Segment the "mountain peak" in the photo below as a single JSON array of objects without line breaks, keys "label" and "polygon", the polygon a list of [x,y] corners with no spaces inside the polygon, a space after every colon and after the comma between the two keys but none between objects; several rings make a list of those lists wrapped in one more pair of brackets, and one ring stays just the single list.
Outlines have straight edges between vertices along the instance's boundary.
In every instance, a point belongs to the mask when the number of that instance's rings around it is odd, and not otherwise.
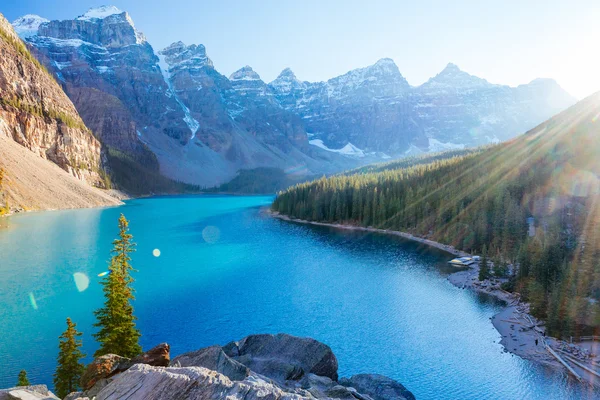
[{"label": "mountain peak", "polygon": [[447,72],[445,73],[451,73],[462,72],[459,67],[455,64],[451,62],[450,61],[442,71],[441,73]]},{"label": "mountain peak", "polygon": [[486,80],[469,74],[469,73],[462,71],[456,64],[449,62],[442,71],[422,85],[421,88],[428,89],[444,90],[449,89],[470,89],[481,88],[493,85]]},{"label": "mountain peak", "polygon": [[289,94],[295,90],[302,90],[305,84],[298,80],[296,76],[290,68],[285,68],[279,75],[279,76],[268,85],[276,91],[281,94],[285,95]]},{"label": "mountain peak", "polygon": [[557,81],[555,79],[549,78],[537,78],[528,83],[530,84],[528,85],[558,85]]},{"label": "mountain peak", "polygon": [[49,20],[42,17],[38,15],[31,14],[27,14],[15,20],[12,24],[14,29],[21,38],[29,37],[37,34],[39,26],[43,23],[49,22]]},{"label": "mountain peak", "polygon": [[192,44],[188,46],[181,41],[177,41],[158,52],[159,58],[164,55],[164,59],[169,66],[173,67],[178,65],[183,66],[200,68],[204,66],[213,67],[213,62],[207,57],[205,46],[201,44],[197,45]]},{"label": "mountain peak", "polygon": [[284,79],[291,80],[295,80],[297,79],[294,73],[291,69],[292,68],[287,67],[278,75],[277,79]]},{"label": "mountain peak", "polygon": [[104,5],[99,7],[94,8],[90,8],[85,14],[76,18],[78,20],[86,20],[99,19],[103,19],[109,16],[117,14],[121,14],[124,12],[115,6],[109,5]]},{"label": "mountain peak", "polygon": [[375,63],[374,66],[387,66],[391,65],[396,66],[395,62],[390,58],[382,58]]},{"label": "mountain peak", "polygon": [[260,76],[249,66],[247,65],[242,68],[238,70],[231,74],[229,78],[231,81],[246,80],[252,81],[253,80],[261,80]]}]

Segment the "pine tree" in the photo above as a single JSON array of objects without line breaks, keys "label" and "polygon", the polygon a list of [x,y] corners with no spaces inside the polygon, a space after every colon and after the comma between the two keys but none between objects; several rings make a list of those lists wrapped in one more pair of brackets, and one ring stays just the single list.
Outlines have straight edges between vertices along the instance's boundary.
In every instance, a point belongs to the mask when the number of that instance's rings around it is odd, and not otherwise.
[{"label": "pine tree", "polygon": [[22,370],[19,372],[17,386],[30,386],[30,383],[27,377],[27,374],[25,370]]},{"label": "pine tree", "polygon": [[59,354],[57,360],[57,369],[54,375],[54,383],[57,396],[63,398],[72,392],[78,390],[80,380],[85,368],[79,360],[85,356],[80,349],[82,345],[82,341],[78,338],[82,336],[82,333],[76,330],[76,324],[72,322],[70,318],[66,318],[67,328],[59,338]]},{"label": "pine tree", "polygon": [[139,343],[140,334],[135,325],[136,318],[133,314],[133,308],[131,302],[134,298],[133,293],[131,272],[135,271],[130,263],[130,253],[134,251],[135,245],[132,241],[132,235],[128,233],[128,222],[122,213],[119,219],[119,238],[112,242],[114,246],[109,267],[109,273],[102,281],[105,300],[104,307],[95,311],[97,322],[93,325],[101,329],[94,336],[100,343],[100,348],[93,354],[96,357],[110,353],[132,358],[142,352]]},{"label": "pine tree", "polygon": [[489,268],[487,254],[487,249],[485,245],[484,244],[480,261],[479,278],[479,280],[482,281],[489,278]]}]

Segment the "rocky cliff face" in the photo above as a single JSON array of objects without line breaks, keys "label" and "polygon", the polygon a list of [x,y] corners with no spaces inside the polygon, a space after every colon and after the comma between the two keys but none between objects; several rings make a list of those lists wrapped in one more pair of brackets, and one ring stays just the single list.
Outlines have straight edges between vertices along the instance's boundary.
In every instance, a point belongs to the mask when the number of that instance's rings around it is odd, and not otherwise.
[{"label": "rocky cliff face", "polygon": [[150,166],[154,157],[144,143],[144,136],[165,135],[174,141],[183,144],[187,142],[192,134],[185,120],[186,116],[179,104],[170,96],[169,90],[161,75],[154,52],[141,33],[135,29],[133,22],[127,13],[110,6],[91,10],[87,13],[73,20],[55,21],[35,20],[30,15],[26,21],[20,20],[15,21],[16,30],[33,46],[36,55],[56,77],[76,106],[85,122],[106,145],[126,153]]},{"label": "rocky cliff face", "polygon": [[265,334],[250,336],[223,346],[214,346],[178,356],[169,363],[168,345],[162,344],[142,356],[130,361],[115,355],[102,356],[91,363],[81,381],[85,391],[70,394],[65,400],[81,400],[93,398],[98,400],[121,399],[167,400],[184,399],[233,399],[311,400],[315,399],[414,400],[412,393],[399,383],[389,378],[379,375],[362,374],[338,380],[337,359],[328,346],[310,338],[300,338],[284,334],[272,335]]},{"label": "rocky cliff face", "polygon": [[103,6],[71,20],[53,22],[30,14],[14,22],[18,32],[32,45],[40,59],[57,77],[87,123],[105,143],[154,168],[175,180],[206,185],[218,184],[231,179],[239,169],[275,167],[305,176],[332,172],[362,164],[424,152],[461,148],[508,139],[531,128],[575,101],[552,80],[540,80],[514,88],[493,84],[468,74],[451,63],[442,72],[419,87],[411,87],[391,59],[383,59],[371,66],[354,70],[324,82],[302,82],[288,68],[267,85],[253,69],[247,66],[226,77],[216,70],[203,45],[187,45],[177,41],[156,54],[127,14],[112,6]]},{"label": "rocky cliff face", "polygon": [[0,14],[0,135],[10,138],[40,157],[51,161],[73,176],[92,185],[102,186],[103,182],[100,176],[100,145],[80,118],[73,104],[52,77],[31,55],[26,47],[13,30],[12,26]]}]

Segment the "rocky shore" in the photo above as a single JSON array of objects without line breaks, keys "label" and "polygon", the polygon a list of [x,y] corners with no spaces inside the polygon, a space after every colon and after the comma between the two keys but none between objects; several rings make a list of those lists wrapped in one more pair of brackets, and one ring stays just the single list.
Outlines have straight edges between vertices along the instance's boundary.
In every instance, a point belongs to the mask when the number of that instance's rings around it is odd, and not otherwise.
[{"label": "rocky shore", "polygon": [[[372,374],[361,374],[346,378],[339,378],[337,359],[329,346],[310,338],[302,338],[284,334],[261,334],[250,336],[223,346],[216,345],[180,355],[171,360],[169,345],[164,343],[131,360],[117,355],[110,354],[95,359],[87,368],[81,382],[83,391],[69,394],[64,400],[178,400],[182,399],[273,400],[302,400],[325,399],[370,400],[415,400],[414,395],[399,383],[385,376]],[[43,385],[0,390],[0,400],[54,400],[58,399]]]}]

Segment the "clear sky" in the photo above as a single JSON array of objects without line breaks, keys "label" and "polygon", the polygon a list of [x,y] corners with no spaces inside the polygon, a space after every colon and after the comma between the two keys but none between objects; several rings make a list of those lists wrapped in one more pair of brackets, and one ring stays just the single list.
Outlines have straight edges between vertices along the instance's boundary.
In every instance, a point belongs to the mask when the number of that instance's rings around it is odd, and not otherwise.
[{"label": "clear sky", "polygon": [[429,0],[411,1],[389,0],[210,0],[116,0],[108,3],[98,0],[1,0],[0,11],[11,21],[25,13],[38,14],[49,19],[68,19],[83,14],[88,8],[106,4],[113,4],[131,15],[138,29],[145,33],[156,51],[175,41],[204,44],[217,69],[226,76],[244,65],[251,65],[267,83],[275,78],[284,67],[291,67],[300,80],[325,80],[355,68],[369,65],[384,57],[392,58],[411,85],[419,85],[442,70],[449,61],[466,71],[492,82],[514,86],[540,77],[553,78],[578,99],[600,90],[600,0],[519,0],[439,1]]}]

